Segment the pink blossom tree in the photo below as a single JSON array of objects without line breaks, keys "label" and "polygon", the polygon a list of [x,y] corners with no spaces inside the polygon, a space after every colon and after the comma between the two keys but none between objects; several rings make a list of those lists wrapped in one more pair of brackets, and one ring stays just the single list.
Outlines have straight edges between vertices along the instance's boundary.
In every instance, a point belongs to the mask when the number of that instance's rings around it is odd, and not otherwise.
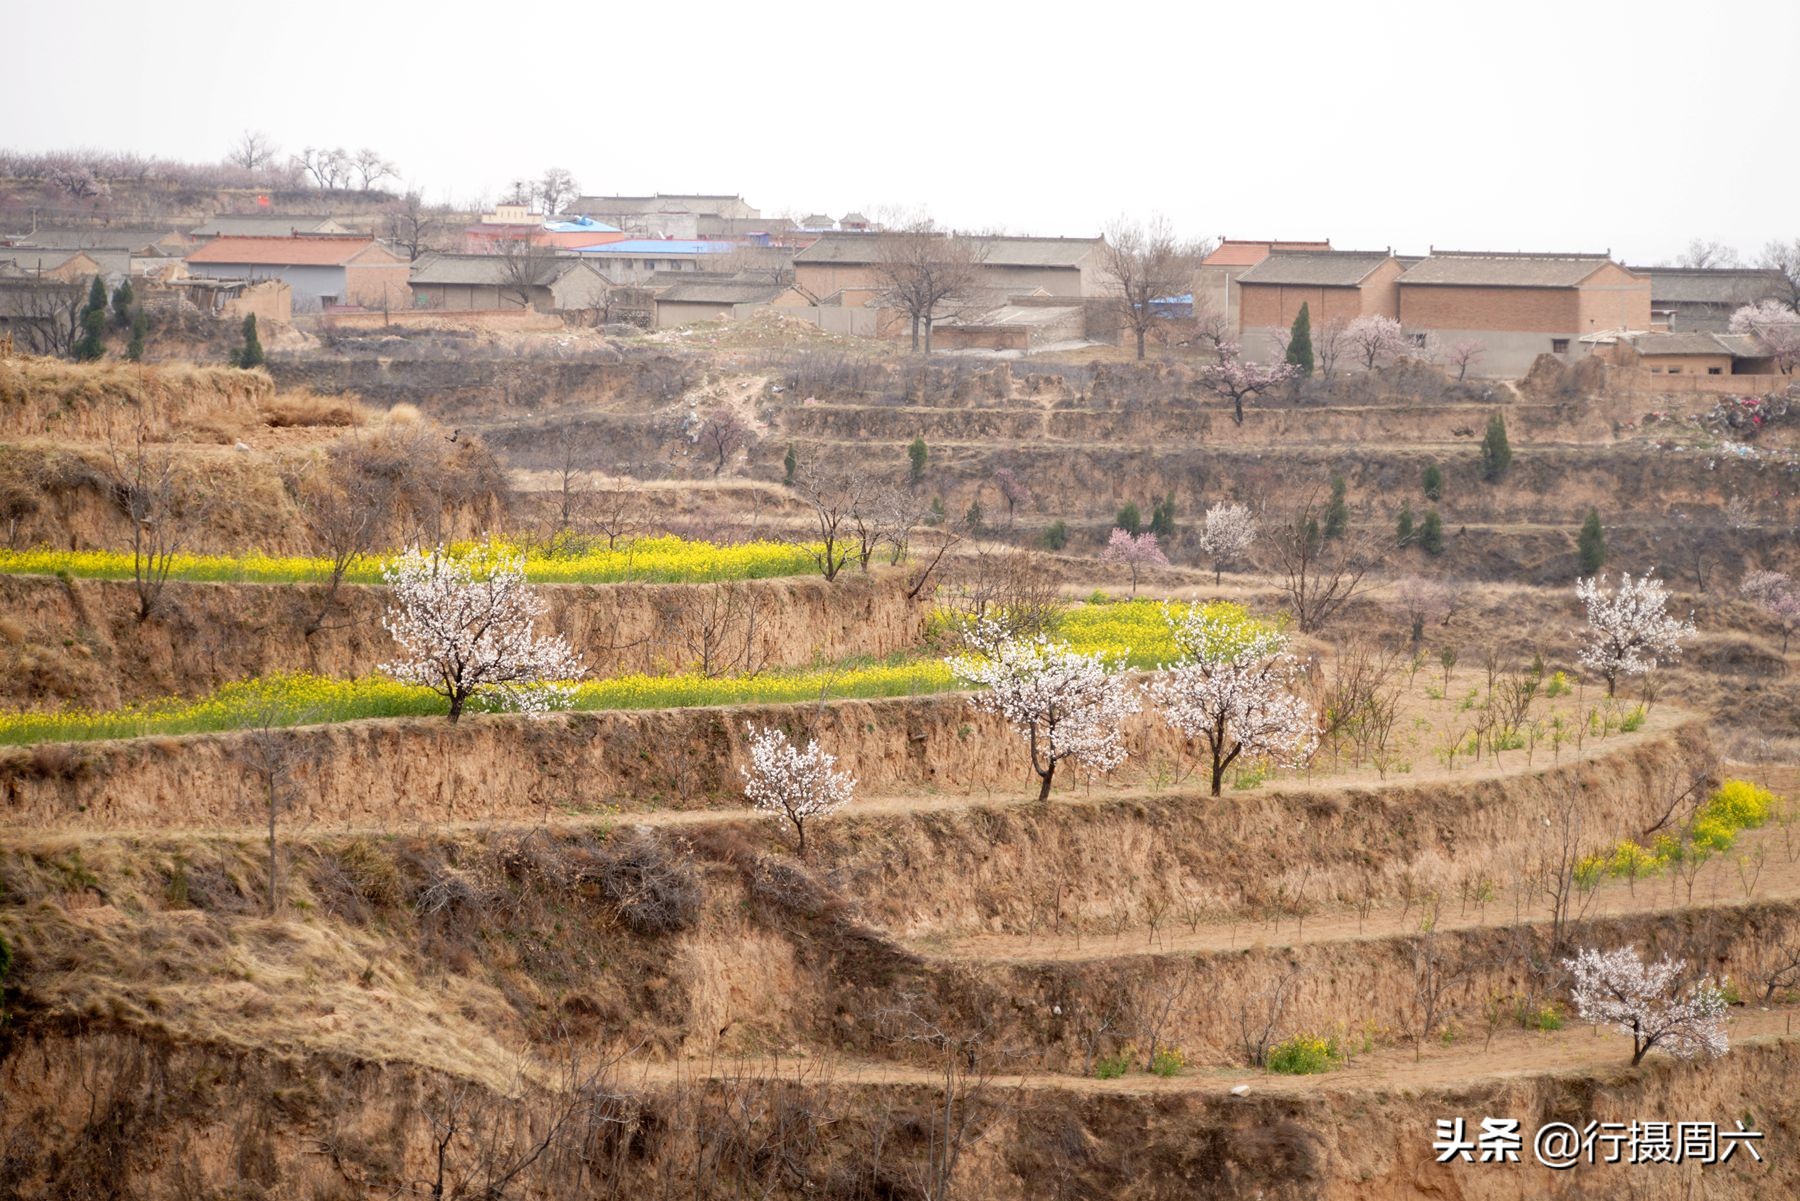
[{"label": "pink blossom tree", "polygon": [[1168,560],[1159,545],[1155,534],[1147,531],[1134,536],[1123,528],[1113,528],[1107,545],[1099,556],[1103,563],[1126,566],[1130,569],[1133,596],[1137,589],[1140,571],[1147,567],[1168,566]]},{"label": "pink blossom tree", "polygon": [[442,547],[428,553],[414,547],[385,568],[382,575],[393,595],[383,623],[399,648],[399,657],[380,668],[398,681],[431,689],[446,698],[450,721],[457,722],[471,697],[490,696],[499,706],[534,715],[570,705],[574,684],[584,673],[583,663],[562,635],[538,636],[534,624],[548,606],[527,586],[522,557],[489,545],[453,556]]},{"label": "pink blossom tree", "polygon": [[1082,654],[1041,634],[1033,638],[1015,638],[998,622],[984,618],[969,637],[977,652],[947,660],[954,676],[964,684],[980,689],[968,698],[973,707],[1000,715],[1027,741],[1032,768],[1040,780],[1039,802],[1047,802],[1058,763],[1069,758],[1093,770],[1110,773],[1128,757],[1123,744],[1123,720],[1140,709],[1140,703],[1115,665],[1099,654]]},{"label": "pink blossom tree", "polygon": [[1223,563],[1236,561],[1244,555],[1254,543],[1256,536],[1256,523],[1252,511],[1244,504],[1220,502],[1209,507],[1204,516],[1199,541],[1201,550],[1212,558],[1215,568],[1215,584],[1221,583]]},{"label": "pink blossom tree", "polygon": [[1244,404],[1247,399],[1259,397],[1291,380],[1298,373],[1298,367],[1286,363],[1263,365],[1241,359],[1237,343],[1225,342],[1219,346],[1219,361],[1203,368],[1200,374],[1201,381],[1217,395],[1232,402],[1234,421],[1241,425],[1244,418]]},{"label": "pink blossom tree", "polygon": [[1578,660],[1606,679],[1609,697],[1614,695],[1619,675],[1647,675],[1661,660],[1679,657],[1682,642],[1696,632],[1692,619],[1677,620],[1666,613],[1669,597],[1661,581],[1649,573],[1635,580],[1623,572],[1616,592],[1605,591],[1605,574],[1577,581],[1577,596],[1585,606],[1588,625]]},{"label": "pink blossom tree", "polygon": [[[1191,741],[1203,741],[1210,759],[1212,796],[1220,796],[1225,770],[1241,758],[1267,760],[1286,767],[1303,764],[1318,746],[1317,720],[1310,706],[1291,690],[1304,672],[1279,633],[1265,629],[1244,640],[1240,626],[1221,624],[1216,638],[1190,628],[1177,627],[1178,640],[1184,645],[1215,647],[1212,653],[1198,655],[1159,674],[1147,688],[1163,720]],[[1193,626],[1196,609],[1191,609],[1183,626]],[[1200,624],[1215,620],[1202,614]]]},{"label": "pink blossom tree", "polygon": [[1789,374],[1800,359],[1800,312],[1778,300],[1764,300],[1755,304],[1743,306],[1733,313],[1729,326],[1731,333],[1755,335],[1768,349],[1779,371]]},{"label": "pink blossom tree", "polygon": [[1783,634],[1782,653],[1786,655],[1792,633],[1800,623],[1800,589],[1786,572],[1760,570],[1747,574],[1740,586],[1740,594],[1759,607],[1780,626]]},{"label": "pink blossom tree", "polygon": [[1591,1024],[1612,1027],[1634,1038],[1634,1067],[1655,1047],[1679,1059],[1710,1058],[1725,1055],[1729,1045],[1725,1029],[1726,1000],[1721,990],[1705,978],[1683,991],[1677,982],[1686,962],[1665,957],[1657,963],[1645,964],[1635,949],[1626,947],[1604,953],[1592,948],[1583,949],[1563,964],[1573,975],[1572,998],[1580,1019]]},{"label": "pink blossom tree", "polygon": [[1344,336],[1350,354],[1361,362],[1365,369],[1372,370],[1383,361],[1390,361],[1405,356],[1415,348],[1398,319],[1372,314],[1356,318],[1345,327]]},{"label": "pink blossom tree", "polygon": [[773,727],[759,728],[747,724],[749,763],[739,769],[745,785],[745,794],[754,809],[772,820],[785,823],[793,829],[796,853],[805,854],[807,823],[827,817],[853,799],[857,781],[848,773],[835,771],[835,756],[823,750],[815,739],[809,739],[804,749],[797,747],[784,731]]},{"label": "pink blossom tree", "polygon": [[1464,381],[1470,369],[1476,366],[1485,355],[1485,347],[1480,341],[1464,339],[1451,344],[1445,353],[1445,359],[1448,365],[1456,369],[1456,378],[1458,382]]}]

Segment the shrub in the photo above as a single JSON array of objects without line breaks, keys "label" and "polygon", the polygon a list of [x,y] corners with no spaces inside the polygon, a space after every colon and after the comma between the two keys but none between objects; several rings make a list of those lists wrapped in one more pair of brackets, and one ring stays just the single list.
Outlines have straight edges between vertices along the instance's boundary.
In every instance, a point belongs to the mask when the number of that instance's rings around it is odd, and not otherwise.
[{"label": "shrub", "polygon": [[1155,1052],[1152,1057],[1150,1069],[1153,1074],[1165,1078],[1179,1074],[1186,1066],[1185,1056],[1179,1048],[1165,1048]]},{"label": "shrub", "polygon": [[1104,1056],[1095,1060],[1094,1073],[1097,1079],[1117,1079],[1123,1077],[1128,1071],[1133,1057],[1128,1047],[1111,1056]]},{"label": "shrub", "polygon": [[1442,498],[1444,480],[1441,470],[1437,464],[1431,463],[1425,468],[1422,481],[1424,494],[1427,499],[1436,502]]},{"label": "shrub", "polygon": [[1546,1003],[1534,1009],[1528,1009],[1521,1004],[1520,1023],[1525,1028],[1543,1031],[1553,1031],[1560,1030],[1564,1024],[1562,1012],[1552,1003]]},{"label": "shrub", "polygon": [[1060,551],[1066,546],[1068,539],[1068,533],[1066,524],[1061,518],[1052,523],[1044,532],[1041,539],[1044,547],[1051,551]]},{"label": "shrub", "polygon": [[1401,546],[1409,545],[1413,541],[1415,534],[1414,518],[1410,503],[1406,503],[1403,507],[1396,524],[1396,535],[1397,543]]},{"label": "shrub", "polygon": [[1309,1035],[1296,1035],[1270,1047],[1265,1062],[1269,1071],[1280,1074],[1302,1075],[1325,1073],[1341,1063],[1342,1054],[1336,1040]]},{"label": "shrub", "polygon": [[978,499],[971,502],[964,514],[964,523],[970,534],[979,535],[984,529],[985,516],[983,508]]},{"label": "shrub", "polygon": [[1443,553],[1444,547],[1442,533],[1442,522],[1437,510],[1431,509],[1426,514],[1420,525],[1417,539],[1419,544],[1428,554],[1437,555]]},{"label": "shrub", "polygon": [[783,459],[784,471],[784,484],[791,487],[794,483],[798,465],[798,459],[795,445],[790,441]]},{"label": "shrub", "polygon": [[1153,504],[1153,509],[1149,529],[1162,544],[1167,545],[1173,538],[1175,531],[1175,504],[1172,494],[1156,500]]},{"label": "shrub", "polygon": [[605,855],[596,871],[598,886],[620,920],[635,933],[652,936],[675,933],[691,928],[698,920],[702,893],[691,851],[685,845],[673,852],[650,831],[639,829],[623,836]]}]

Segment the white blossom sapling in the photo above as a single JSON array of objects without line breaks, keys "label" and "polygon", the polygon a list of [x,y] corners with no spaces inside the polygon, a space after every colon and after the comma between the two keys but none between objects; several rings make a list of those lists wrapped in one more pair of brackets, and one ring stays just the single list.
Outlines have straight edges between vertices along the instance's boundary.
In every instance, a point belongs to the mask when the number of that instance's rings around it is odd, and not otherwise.
[{"label": "white blossom sapling", "polygon": [[1033,638],[1015,638],[990,619],[981,621],[968,641],[981,652],[947,660],[954,676],[979,690],[968,698],[974,707],[1001,715],[1028,743],[1032,767],[1041,782],[1038,801],[1047,802],[1058,763],[1068,757],[1093,770],[1110,773],[1126,759],[1121,723],[1140,709],[1140,702],[1116,667],[1100,654],[1082,654],[1041,634]]},{"label": "white blossom sapling", "polygon": [[1211,795],[1220,796],[1225,771],[1240,758],[1268,760],[1281,766],[1298,766],[1308,761],[1318,744],[1317,719],[1310,706],[1291,690],[1304,671],[1276,630],[1252,629],[1211,618],[1192,607],[1182,619],[1169,618],[1177,642],[1188,655],[1187,660],[1161,672],[1147,688],[1163,720],[1190,740],[1203,741],[1210,756]]},{"label": "white blossom sapling", "polygon": [[1635,580],[1625,572],[1615,593],[1605,592],[1605,574],[1577,581],[1577,596],[1585,606],[1588,626],[1578,660],[1601,675],[1607,682],[1608,696],[1614,695],[1619,675],[1644,675],[1654,669],[1661,660],[1679,657],[1682,642],[1696,631],[1692,619],[1679,620],[1667,615],[1668,595],[1662,583],[1649,573]]},{"label": "white blossom sapling", "polygon": [[538,636],[534,625],[547,609],[544,601],[526,583],[522,557],[489,545],[452,556],[441,546],[429,553],[415,547],[384,568],[383,577],[393,595],[383,623],[399,648],[399,656],[380,669],[401,682],[428,688],[447,698],[450,721],[458,720],[471,696],[490,696],[501,707],[534,715],[570,705],[574,684],[585,672],[580,658],[562,635]]},{"label": "white blossom sapling", "polygon": [[1223,564],[1236,561],[1244,555],[1255,541],[1256,533],[1255,519],[1250,509],[1243,504],[1223,502],[1210,506],[1205,514],[1199,541],[1200,549],[1212,558],[1215,569],[1215,585],[1221,581]]},{"label": "white blossom sapling", "polygon": [[1356,318],[1344,330],[1344,336],[1353,353],[1367,370],[1373,370],[1380,362],[1404,357],[1415,349],[1413,342],[1397,319],[1372,314]]},{"label": "white blossom sapling", "polygon": [[856,782],[850,774],[835,770],[835,756],[823,750],[815,739],[809,739],[803,751],[779,728],[756,728],[746,723],[750,764],[739,768],[751,806],[772,820],[789,824],[793,830],[798,853],[805,854],[807,823],[830,815],[853,799]]},{"label": "white blossom sapling", "polygon": [[1572,997],[1579,1018],[1591,1024],[1613,1027],[1634,1037],[1633,1065],[1638,1065],[1653,1047],[1681,1059],[1722,1056],[1729,1048],[1725,1027],[1726,999],[1720,990],[1705,978],[1684,991],[1677,982],[1686,962],[1665,957],[1657,963],[1645,964],[1634,948],[1626,947],[1603,953],[1594,948],[1582,949],[1563,965],[1573,974]]}]

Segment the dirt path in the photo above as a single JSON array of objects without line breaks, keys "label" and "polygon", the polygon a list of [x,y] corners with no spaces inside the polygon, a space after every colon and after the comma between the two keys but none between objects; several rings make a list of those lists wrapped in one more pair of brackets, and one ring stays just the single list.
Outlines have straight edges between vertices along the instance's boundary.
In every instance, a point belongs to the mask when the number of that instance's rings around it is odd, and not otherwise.
[{"label": "dirt path", "polygon": [[[1251,1069],[1200,1068],[1167,1078],[1137,1072],[1112,1080],[1058,1073],[997,1074],[992,1083],[1001,1088],[1059,1089],[1094,1094],[1132,1095],[1186,1093],[1225,1095],[1240,1085],[1255,1093],[1300,1094],[1327,1091],[1460,1089],[1482,1080],[1624,1068],[1630,1063],[1630,1040],[1624,1035],[1574,1023],[1558,1031],[1504,1030],[1487,1043],[1479,1030],[1454,1043],[1431,1042],[1416,1060],[1410,1047],[1384,1047],[1354,1056],[1344,1068],[1312,1076],[1281,1076]],[[826,1054],[762,1059],[705,1059],[669,1062],[633,1062],[621,1067],[620,1082],[648,1087],[686,1081],[731,1077],[797,1078],[840,1085],[906,1085],[942,1087],[942,1076],[931,1069],[903,1064],[842,1058]],[[1800,1007],[1746,1008],[1733,1009],[1727,1030],[1734,1047],[1792,1039]]]}]

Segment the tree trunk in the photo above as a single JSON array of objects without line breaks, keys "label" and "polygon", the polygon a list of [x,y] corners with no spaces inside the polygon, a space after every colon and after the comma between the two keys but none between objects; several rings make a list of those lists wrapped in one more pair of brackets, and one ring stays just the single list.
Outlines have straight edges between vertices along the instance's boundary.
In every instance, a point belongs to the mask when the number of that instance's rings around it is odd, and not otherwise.
[{"label": "tree trunk", "polygon": [[927,315],[924,319],[924,343],[923,352],[928,358],[932,351],[932,336],[933,324],[931,316]]},{"label": "tree trunk", "polygon": [[463,711],[466,698],[464,694],[459,691],[450,693],[448,719],[453,724],[458,722]]},{"label": "tree trunk", "polygon": [[273,782],[271,781],[267,798],[268,802],[269,893],[268,900],[268,913],[270,917],[275,916],[277,909],[278,885],[277,814],[277,799]]},{"label": "tree trunk", "polygon": [[1140,361],[1145,358],[1146,337],[1146,333],[1143,328],[1139,328],[1135,331],[1136,339],[1136,358]]},{"label": "tree trunk", "polygon": [[1049,799],[1055,767],[1054,760],[1049,767],[1039,772],[1041,779],[1041,786],[1037,799],[1039,803],[1046,803]]},{"label": "tree trunk", "polygon": [[1234,419],[1237,425],[1242,425],[1244,417],[1243,401],[1240,396],[1234,399]]},{"label": "tree trunk", "polygon": [[918,317],[914,315],[911,320],[911,349],[916,353],[920,348],[920,322]]}]

